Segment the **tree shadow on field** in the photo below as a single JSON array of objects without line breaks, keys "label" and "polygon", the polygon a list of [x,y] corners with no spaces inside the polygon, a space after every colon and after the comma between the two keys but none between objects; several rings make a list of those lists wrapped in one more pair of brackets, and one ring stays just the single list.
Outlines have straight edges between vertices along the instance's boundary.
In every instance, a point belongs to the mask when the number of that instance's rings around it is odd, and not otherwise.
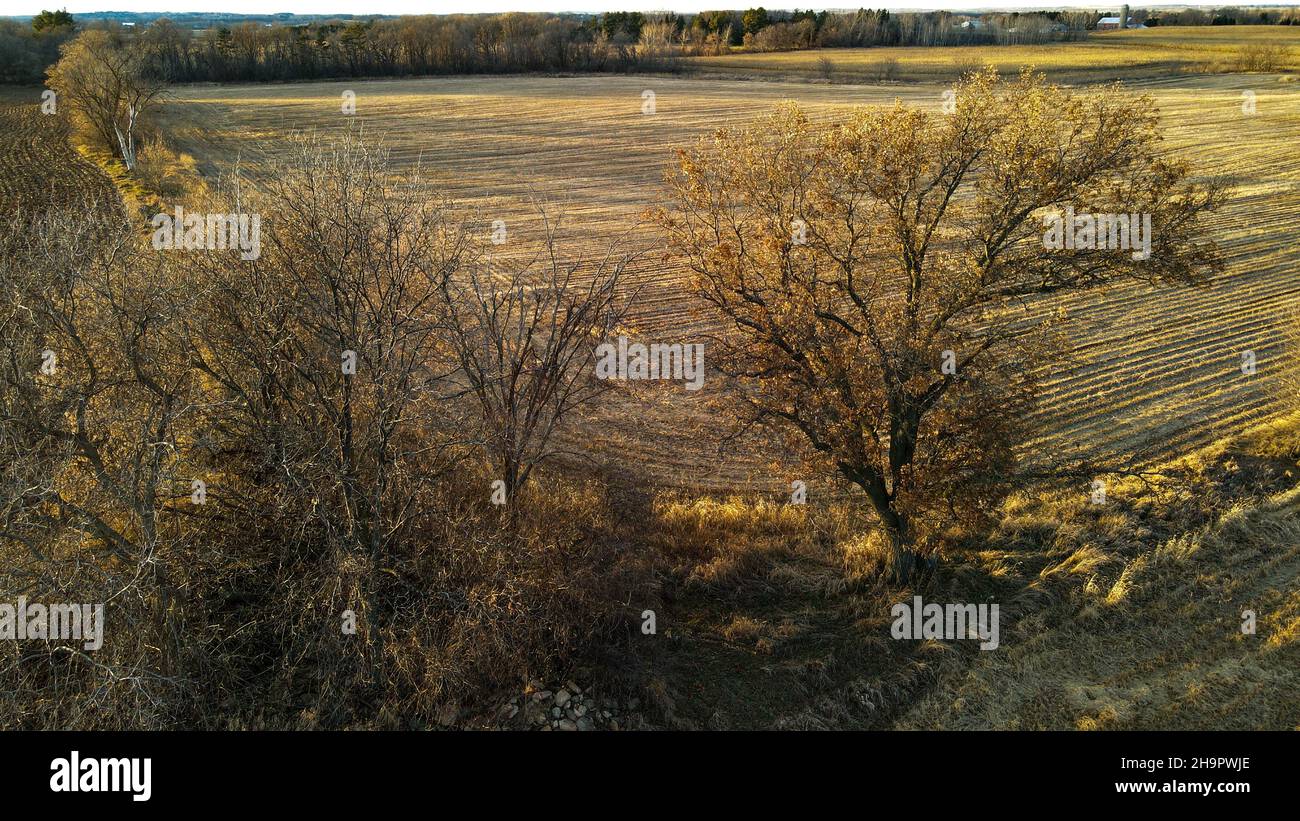
[{"label": "tree shadow on field", "polygon": [[[824,536],[794,535],[786,513],[760,506],[747,514],[751,520],[720,525],[725,534],[702,531],[738,507],[734,499],[722,513],[707,507],[688,512],[660,501],[648,513],[656,529],[642,534],[648,547],[666,558],[660,568],[662,602],[656,614],[657,633],[632,636],[623,667],[647,697],[650,719],[660,727],[675,729],[868,729],[884,727],[931,683],[939,671],[977,651],[978,642],[900,641],[891,637],[891,606],[921,594],[926,600],[980,602],[1009,596],[1017,584],[996,574],[996,564],[985,560],[941,565],[923,587],[894,589],[873,577],[848,574],[835,544]],[[680,517],[698,515],[701,531],[681,527]]]}]

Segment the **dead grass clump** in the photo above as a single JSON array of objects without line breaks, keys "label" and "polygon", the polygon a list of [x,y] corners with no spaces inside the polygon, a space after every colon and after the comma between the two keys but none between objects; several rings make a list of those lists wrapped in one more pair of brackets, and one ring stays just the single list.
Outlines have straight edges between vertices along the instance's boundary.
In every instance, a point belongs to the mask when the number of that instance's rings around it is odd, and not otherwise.
[{"label": "dead grass clump", "polygon": [[765,621],[742,615],[737,615],[722,630],[723,637],[730,642],[750,646],[757,652],[768,655],[773,652],[777,638],[775,631]]},{"label": "dead grass clump", "polygon": [[817,505],[787,504],[764,498],[731,497],[720,499],[665,493],[656,498],[652,508],[655,525],[648,538],[651,546],[691,583],[716,588],[733,588],[747,580],[758,580],[783,587],[798,595],[817,592],[830,596],[879,572],[881,556],[866,545],[874,544],[875,517],[856,498]]},{"label": "dead grass clump", "polygon": [[847,540],[840,545],[845,576],[849,579],[859,579],[878,578],[887,571],[890,557],[889,547],[886,540],[879,531],[873,529]]},{"label": "dead grass clump", "polygon": [[1236,56],[1234,68],[1238,71],[1245,72],[1274,72],[1282,70],[1290,63],[1290,56],[1289,49],[1280,44],[1272,43],[1251,43],[1241,46]]},{"label": "dead grass clump", "polygon": [[655,500],[652,510],[655,522],[650,541],[676,570],[686,576],[687,583],[715,587],[733,587],[745,580],[765,575],[779,559],[790,557],[813,546],[813,536],[805,506],[777,504],[767,500],[748,500],[737,497],[720,500],[705,498],[692,499],[674,495],[663,495]]},{"label": "dead grass clump", "polygon": [[182,196],[193,197],[206,186],[199,172],[195,158],[187,153],[179,152],[171,148],[160,135],[154,134],[143,141],[134,173],[144,187],[168,202]]}]

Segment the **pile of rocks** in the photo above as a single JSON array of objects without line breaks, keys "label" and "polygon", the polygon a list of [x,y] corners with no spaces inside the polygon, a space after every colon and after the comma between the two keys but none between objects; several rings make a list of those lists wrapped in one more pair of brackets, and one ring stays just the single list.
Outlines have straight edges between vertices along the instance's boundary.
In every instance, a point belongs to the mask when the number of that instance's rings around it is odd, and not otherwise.
[{"label": "pile of rocks", "polygon": [[608,697],[598,697],[592,690],[585,691],[570,681],[555,689],[549,689],[536,682],[529,685],[522,694],[502,705],[498,713],[502,725],[514,729],[532,729],[544,731],[578,731],[639,729],[643,724],[643,719],[637,711],[640,706],[639,699],[633,698],[623,701]]}]

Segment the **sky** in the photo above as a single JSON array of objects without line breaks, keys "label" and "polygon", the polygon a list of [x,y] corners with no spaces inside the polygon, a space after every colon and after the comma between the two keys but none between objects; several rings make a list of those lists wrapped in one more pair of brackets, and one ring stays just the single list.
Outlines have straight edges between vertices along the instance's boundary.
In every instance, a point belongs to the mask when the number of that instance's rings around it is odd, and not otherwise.
[{"label": "sky", "polygon": [[[761,5],[776,9],[804,7],[841,9],[880,6],[892,9],[945,9],[1004,8],[1008,9],[1093,8],[1117,7],[1120,3],[1078,2],[1064,4],[1027,0],[969,0],[948,3],[934,0],[860,0],[856,2],[834,2],[824,5],[783,0],[0,0],[0,16],[35,14],[45,8],[65,8],[73,14],[100,11],[159,12],[218,12],[244,14],[266,14],[282,12],[305,14],[392,14],[481,13],[509,11],[663,11],[692,12],[709,9],[738,9]],[[1223,0],[1222,5],[1230,5],[1232,0]]]}]

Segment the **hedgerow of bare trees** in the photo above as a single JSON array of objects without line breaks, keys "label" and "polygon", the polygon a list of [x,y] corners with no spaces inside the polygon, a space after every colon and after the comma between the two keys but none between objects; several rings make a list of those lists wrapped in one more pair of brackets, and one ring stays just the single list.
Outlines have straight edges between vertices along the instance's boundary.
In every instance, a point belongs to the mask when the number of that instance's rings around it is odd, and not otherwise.
[{"label": "hedgerow of bare trees", "polygon": [[[417,176],[391,177],[384,152],[352,133],[332,143],[306,138],[258,188],[232,182],[187,208],[193,212],[252,212],[265,220],[259,255],[227,250],[156,250],[115,209],[83,208],[14,217],[3,232],[0,397],[0,592],[5,600],[104,602],[108,621],[103,648],[90,654],[74,641],[5,641],[0,676],[6,696],[0,724],[27,727],[421,726],[434,722],[449,702],[511,681],[546,675],[619,624],[626,602],[622,559],[612,552],[599,488],[541,473],[556,437],[580,407],[577,368],[608,323],[615,275],[559,262],[554,242],[544,237],[545,265],[526,268],[536,289],[484,290],[483,253],[453,206],[430,198]],[[521,433],[512,505],[527,508],[507,526],[489,495],[500,466],[493,430]],[[464,391],[470,386],[520,400],[508,406],[478,402]],[[488,315],[463,310],[472,295],[485,296]],[[525,480],[541,486],[535,498],[519,490]]]},{"label": "hedgerow of bare trees", "polygon": [[[672,207],[660,215],[672,245],[695,273],[695,292],[724,329],[714,348],[714,364],[726,375],[742,424],[770,423],[807,447],[815,462],[862,489],[888,540],[894,576],[906,580],[941,526],[987,513],[1014,480],[1016,452],[1039,373],[1054,365],[1048,295],[1101,287],[1115,282],[1194,283],[1221,269],[1222,259],[1201,218],[1224,199],[1221,184],[1195,182],[1186,163],[1162,155],[1157,113],[1150,99],[1111,89],[1088,94],[1062,90],[1030,72],[1005,82],[991,69],[967,77],[956,89],[954,113],[942,114],[901,106],[863,110],[823,128],[790,103],[753,127],[723,129],[683,153],[668,178]],[[1150,259],[1136,259],[1128,250],[1051,251],[1043,240],[1043,214],[1069,206],[1081,213],[1150,214],[1154,242]]]}]

